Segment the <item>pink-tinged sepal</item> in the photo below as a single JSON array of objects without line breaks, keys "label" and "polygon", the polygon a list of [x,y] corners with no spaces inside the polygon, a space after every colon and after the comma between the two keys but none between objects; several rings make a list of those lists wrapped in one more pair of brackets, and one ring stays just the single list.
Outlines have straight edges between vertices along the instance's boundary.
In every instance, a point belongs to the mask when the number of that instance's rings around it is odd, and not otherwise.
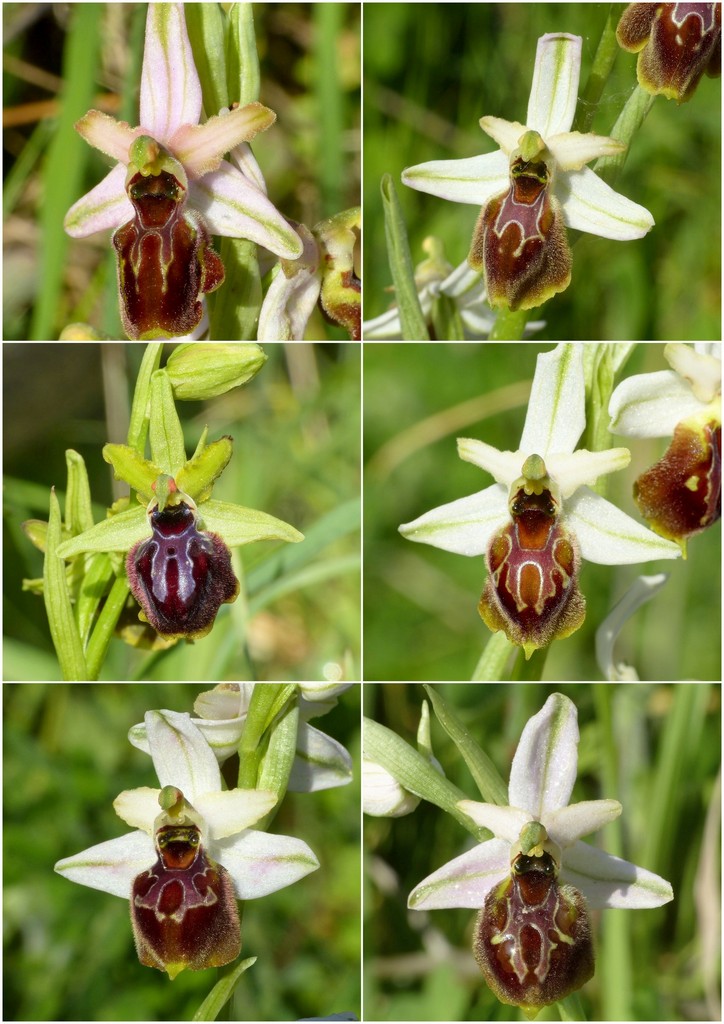
[{"label": "pink-tinged sepal", "polygon": [[634,496],[641,513],[655,532],[668,539],[679,543],[685,556],[687,540],[717,521],[721,514],[721,424],[715,421],[700,423],[694,420],[680,422],[675,429],[673,439],[662,459],[639,477],[634,486]]},{"label": "pink-tinged sepal", "polygon": [[557,1001],[578,989],[594,975],[594,958],[589,917],[584,897],[573,886],[557,884],[557,865],[551,854],[541,851],[536,855],[518,854],[511,867],[511,876],[490,891],[477,918],[473,948],[475,957],[488,985],[501,1002],[520,1007],[531,1020],[545,1006]]},{"label": "pink-tinged sepal", "polygon": [[522,478],[513,485],[509,507],[512,521],[493,536],[487,551],[488,578],[478,606],[479,613],[491,631],[503,630],[512,642],[522,647],[528,659],[536,649],[546,646],[555,638],[564,638],[579,628],[585,617],[585,600],[578,590],[577,580],[580,564],[580,556],[576,539],[561,523],[559,502],[554,495],[542,461],[535,455],[525,462]]},{"label": "pink-tinged sepal", "polygon": [[238,957],[241,946],[239,917],[232,880],[224,867],[214,862],[203,849],[199,827],[193,824],[164,825],[156,831],[157,860],[154,865],[134,879],[130,899],[131,918],[138,957],[143,965],[166,971],[172,980],[184,969],[198,970],[225,965]]},{"label": "pink-tinged sepal", "polygon": [[157,174],[133,173],[127,184],[127,193],[135,211],[134,218],[116,231],[112,240],[118,256],[118,274],[123,326],[129,338],[142,340],[183,336],[192,332],[202,318],[201,295],[217,288],[224,280],[223,264],[211,246],[211,239],[202,218],[196,211],[185,211],[186,189],[174,174],[164,170]]},{"label": "pink-tinged sepal", "polygon": [[641,51],[637,63],[637,77],[641,87],[654,95],[661,94],[680,103],[688,100],[695,90],[703,74],[718,76],[721,72],[721,3],[635,3],[628,6],[621,18],[617,30],[617,38],[622,47],[633,52]]},{"label": "pink-tinged sepal", "polygon": [[492,306],[504,306],[513,310],[534,308],[569,286],[571,275],[571,257],[560,207],[551,191],[549,170],[543,160],[526,160],[519,155],[512,160],[509,191],[490,201],[482,210],[476,226],[468,261],[473,270],[484,270],[489,301]]},{"label": "pink-tinged sepal", "polygon": [[129,551],[126,561],[126,570],[131,592],[141,606],[145,618],[160,635],[167,638],[175,637],[200,638],[211,630],[221,604],[234,601],[239,591],[239,584],[233,572],[229,550],[218,535],[198,529],[196,512],[184,500],[161,509],[156,505],[149,514],[152,537],[137,544]]}]

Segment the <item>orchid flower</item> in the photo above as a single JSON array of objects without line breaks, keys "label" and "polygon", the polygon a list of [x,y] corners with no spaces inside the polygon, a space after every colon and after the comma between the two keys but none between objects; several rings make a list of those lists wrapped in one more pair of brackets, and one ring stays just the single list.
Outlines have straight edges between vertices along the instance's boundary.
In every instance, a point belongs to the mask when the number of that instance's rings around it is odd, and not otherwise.
[{"label": "orchid flower", "polygon": [[318,867],[318,860],[305,842],[289,836],[268,834],[251,828],[276,805],[275,793],[255,790],[223,790],[218,763],[206,740],[187,715],[170,711],[150,711],[144,716],[148,747],[162,789],[145,787],[120,793],[114,802],[114,810],[134,831],[58,861],[54,869],[72,881],[130,900],[137,950],[142,964],[166,971],[172,980],[184,969],[198,970],[227,963],[239,956],[240,942],[236,899],[255,899],[290,885]]},{"label": "orchid flower", "polygon": [[[371,759],[363,757],[362,772],[363,811],[370,816],[393,817],[401,817],[413,812],[420,803],[420,797],[408,790],[384,767]],[[427,701],[423,701],[417,735],[417,747],[419,752],[435,769],[440,775],[444,776],[444,770],[432,751],[430,724],[430,713]]]},{"label": "orchid flower", "polygon": [[[336,684],[332,687],[324,685],[329,698],[327,703],[311,702],[301,695],[300,702],[300,720],[297,736],[297,749],[287,788],[294,792],[311,792],[348,784],[352,778],[352,762],[349,752],[333,738],[308,724],[308,719],[326,713],[336,704],[336,695],[348,688],[351,684]],[[195,717],[191,721],[203,735],[221,765],[236,752],[244,727],[255,683],[219,684],[200,695],[194,702]],[[140,723],[129,730],[129,740],[137,748],[150,753],[149,739],[145,723]],[[300,692],[306,693],[303,684]]]},{"label": "orchid flower", "polygon": [[721,73],[721,4],[717,2],[701,3],[665,3],[648,2],[629,4],[620,19],[616,33],[619,44],[627,51],[638,53],[637,76],[640,87],[654,95],[662,94],[669,99],[676,99],[679,104],[690,99],[704,73],[711,77],[718,77]]},{"label": "orchid flower", "polygon": [[428,162],[403,170],[402,181],[410,187],[452,201],[482,206],[467,260],[475,271],[484,271],[490,305],[524,310],[535,307],[569,286],[571,275],[571,257],[565,227],[619,240],[641,239],[655,224],[649,211],[617,193],[585,165],[595,158],[620,153],[625,147],[614,138],[571,132],[577,101],[582,42],[579,37],[558,32],[539,38],[526,124],[488,115],[480,119],[481,128],[499,144],[499,151],[465,159]]},{"label": "orchid flower", "polygon": [[503,630],[510,641],[522,647],[527,657],[556,637],[566,637],[579,628],[585,617],[585,602],[577,583],[581,557],[602,564],[625,564],[679,556],[678,546],[655,535],[589,488],[601,476],[626,467],[631,455],[624,447],[602,451],[574,450],[585,426],[585,388],[582,345],[561,345],[539,357],[519,450],[502,452],[478,440],[458,438],[458,456],[491,473],[496,482],[483,490],[434,509],[399,528],[405,538],[469,556],[486,555],[488,578],[477,610],[491,631]]},{"label": "orchid flower", "polygon": [[202,315],[201,296],[219,286],[225,277],[222,262],[211,247],[210,234],[250,239],[286,259],[293,260],[303,252],[300,238],[249,175],[222,157],[274,123],[275,113],[257,102],[211,117],[201,125],[202,94],[185,22],[182,3],[150,3],[148,10],[140,95],[140,126],[132,127],[96,110],[89,111],[75,126],[86,141],[118,162],[102,181],[72,206],[65,217],[65,229],[72,237],[83,237],[109,228],[117,229],[113,239],[118,256],[122,320],[129,338],[159,338],[186,335],[198,325]]},{"label": "orchid flower", "polygon": [[494,836],[450,861],[419,883],[409,895],[408,906],[415,911],[460,907],[478,909],[473,950],[486,981],[501,1002],[521,1007],[529,1017],[580,987],[594,974],[594,959],[587,908],[656,908],[674,899],[671,885],[660,876],[581,841],[582,837],[599,829],[622,813],[621,803],[608,799],[569,804],[577,772],[578,712],[569,698],[555,692],[525,726],[512,763],[508,791],[510,807],[463,799],[456,805],[478,825],[491,831]]},{"label": "orchid flower", "polygon": [[685,558],[687,540],[718,521],[721,514],[721,343],[696,343],[693,349],[681,343],[671,343],[664,348],[664,356],[672,369],[629,377],[620,383],[612,395],[609,407],[611,432],[633,437],[674,437],[661,460],[639,477],[634,486],[635,499],[643,516],[658,534],[678,543]]}]

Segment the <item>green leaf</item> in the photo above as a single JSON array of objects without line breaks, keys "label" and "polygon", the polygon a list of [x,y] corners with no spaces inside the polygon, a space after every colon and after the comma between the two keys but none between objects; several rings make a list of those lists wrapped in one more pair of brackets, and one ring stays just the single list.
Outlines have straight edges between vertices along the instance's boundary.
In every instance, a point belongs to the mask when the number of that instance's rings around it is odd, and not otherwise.
[{"label": "green leaf", "polygon": [[196,68],[201,82],[203,105],[208,116],[218,114],[221,109],[229,106],[229,95],[227,87],[227,71],[225,55],[227,26],[228,20],[219,3],[205,3],[189,3],[185,5],[186,23]]},{"label": "green leaf", "polygon": [[218,290],[208,296],[210,326],[209,339],[233,339],[243,341],[255,339],[262,299],[262,292],[256,244],[248,240],[223,237],[220,242],[219,253],[225,268],[225,281]]},{"label": "green leaf", "polygon": [[425,689],[430,699],[435,715],[440,723],[457,747],[466,763],[483,798],[486,802],[504,806],[508,805],[508,794],[507,787],[494,764],[474,739],[455,711],[433,687],[426,684]]},{"label": "green leaf", "polygon": [[153,494],[153,484],[161,473],[160,468],[152,462],[139,455],[136,449],[127,445],[109,443],[104,446],[102,453],[103,459],[113,467],[115,478],[126,482],[148,502]]},{"label": "green leaf", "polygon": [[80,637],[75,620],[66,578],[66,567],[58,552],[61,530],[61,517],[60,506],[53,488],[51,493],[43,577],[44,585],[44,599],[51,635],[65,681],[84,681],[88,679],[87,668]]},{"label": "green leaf", "polygon": [[132,405],[127,439],[128,445],[135,449],[140,455],[144,455],[149,423],[149,413],[151,397],[151,378],[153,374],[159,367],[163,347],[162,343],[155,342],[148,344],[145,350],[137,377]]},{"label": "green leaf", "polygon": [[458,802],[469,797],[437,772],[425,757],[407,743],[393,731],[365,717],[363,735],[363,753],[365,759],[381,765],[406,789],[413,794],[434,804],[450,814],[478,839],[482,830],[457,807]]},{"label": "green leaf", "polygon": [[385,173],[382,178],[381,185],[385,222],[385,230],[388,256],[402,327],[402,336],[404,340],[429,340],[429,335],[420,304],[414,278],[414,271],[405,224],[396,191],[391,176]]},{"label": "green leaf", "polygon": [[65,520],[66,528],[74,535],[90,528],[94,523],[90,487],[85,463],[81,455],[70,448],[66,453],[67,479],[67,486],[65,506]]},{"label": "green leaf", "polygon": [[[297,702],[289,705],[284,713],[273,725],[270,733],[268,747],[262,758],[257,777],[256,789],[274,792],[277,796],[277,809],[285,794],[296,753],[299,718],[299,707]],[[267,830],[276,812],[276,808],[254,826],[263,830]]]},{"label": "green leaf", "polygon": [[176,409],[170,380],[165,370],[157,370],[151,377],[150,415],[149,434],[152,460],[158,465],[162,472],[174,477],[186,461],[186,454],[182,427]]},{"label": "green leaf", "polygon": [[261,540],[279,540],[296,543],[303,540],[304,536],[291,525],[261,511],[211,499],[200,506],[199,513],[207,530],[220,534],[228,546],[238,546]]},{"label": "green leaf", "polygon": [[231,997],[243,973],[256,962],[257,957],[252,957],[244,960],[238,964],[216,983],[209,994],[201,1004],[192,1018],[193,1021],[211,1021],[216,1020],[218,1015],[226,1003]]},{"label": "green leaf", "polygon": [[61,558],[68,559],[85,552],[126,552],[138,542],[152,534],[145,509],[139,505],[109,518],[74,538],[61,544],[56,551]]},{"label": "green leaf", "polygon": [[227,54],[229,96],[233,99],[237,99],[242,106],[258,100],[260,91],[260,73],[253,18],[252,3],[236,3],[231,6]]}]

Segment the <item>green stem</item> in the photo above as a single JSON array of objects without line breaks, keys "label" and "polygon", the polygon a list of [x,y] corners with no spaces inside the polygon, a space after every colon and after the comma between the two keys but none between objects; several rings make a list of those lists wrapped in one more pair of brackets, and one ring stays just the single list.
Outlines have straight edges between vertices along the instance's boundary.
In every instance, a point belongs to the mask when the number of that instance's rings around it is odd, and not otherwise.
[{"label": "green stem", "polygon": [[507,309],[500,312],[497,317],[489,336],[489,340],[522,340],[526,324],[531,314],[531,310],[524,310],[512,311]]},{"label": "green stem", "polygon": [[507,678],[506,668],[509,663],[512,651],[516,649],[503,632],[499,631],[493,634],[489,639],[476,666],[471,678],[472,681],[501,681]]},{"label": "green stem", "polygon": [[549,647],[545,647],[534,651],[530,658],[526,659],[523,651],[519,648],[519,654],[513,667],[513,671],[511,675],[511,681],[533,682],[537,682],[541,680],[544,671],[549,649]]},{"label": "green stem", "polygon": [[626,103],[610,133],[611,137],[625,144],[627,148],[618,155],[598,158],[593,169],[610,183],[614,183],[622,171],[631,141],[641,126],[651,108],[655,97],[644,90],[637,84]]},{"label": "green stem", "polygon": [[577,113],[572,130],[586,133],[590,131],[604,87],[612,69],[619,48],[616,36],[616,27],[624,4],[611,4],[606,19],[586,85],[579,97]]},{"label": "green stem", "polygon": [[586,1017],[580,997],[578,993],[575,992],[560,1000],[556,1004],[560,1017],[561,1021],[585,1021]]},{"label": "green stem", "polygon": [[129,593],[128,579],[124,576],[116,578],[91,635],[86,652],[86,657],[88,672],[88,679],[97,680],[111,639]]}]

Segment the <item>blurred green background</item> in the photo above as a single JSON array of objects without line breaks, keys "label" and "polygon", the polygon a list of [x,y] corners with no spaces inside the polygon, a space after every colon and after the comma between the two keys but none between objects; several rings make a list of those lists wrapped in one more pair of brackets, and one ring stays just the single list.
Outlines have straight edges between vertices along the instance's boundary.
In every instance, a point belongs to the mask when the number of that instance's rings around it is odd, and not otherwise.
[{"label": "blurred green background", "polygon": [[[147,4],[45,4],[3,4],[4,74],[4,279],[3,338],[45,340],[57,337],[63,326],[76,321],[88,322],[115,339],[121,337],[115,263],[108,230],[76,241],[65,235],[62,222],[68,207],[104,177],[113,163],[81,139],[72,124],[94,105],[133,125],[138,124],[138,98]],[[352,3],[278,3],[253,5],[257,46],[261,67],[261,101],[277,112],[277,122],[254,140],[254,151],[267,181],[269,197],[284,215],[311,227],[323,218],[360,203],[360,6]],[[328,325],[316,311],[308,330],[309,338],[343,340],[347,334]]]},{"label": "blurred green background", "polygon": [[[142,967],[136,958],[127,901],[71,882],[52,872],[55,861],[129,830],[113,811],[112,801],[123,789],[157,785],[150,759],[127,742],[127,731],[151,708],[191,711],[202,685],[10,685],[4,685],[4,1020],[189,1020],[225,969],[182,973],[172,984],[162,972]],[[359,1015],[360,861],[359,838],[359,780],[357,770],[352,784],[316,793],[287,794],[271,831],[297,836],[309,844],[320,860],[320,869],[300,881],[261,900],[246,902],[242,927],[242,957],[259,956],[255,965],[244,974],[226,1020],[290,1020],[347,1011]],[[346,746],[359,764],[359,686],[341,695],[338,706],[314,724]]]},{"label": "blurred green background", "polygon": [[[329,344],[266,345],[267,362],[251,382],[207,403],[178,403],[188,453],[192,453],[206,424],[210,440],[229,433],[234,439],[234,457],[213,491],[215,497],[268,512],[298,527],[306,539],[295,545],[261,542],[234,549],[232,562],[248,596],[222,608],[210,635],[194,643],[181,642],[166,652],[139,651],[113,639],[101,679],[203,680],[359,678],[360,618],[359,542],[360,346]],[[22,579],[42,576],[42,556],[20,530],[24,519],[47,519],[50,486],[54,484],[63,503],[66,476],[65,449],[74,447],[86,460],[98,522],[113,498],[129,492],[117,482],[112,493],[112,472],[100,454],[106,441],[125,442],[129,404],[143,351],[140,345],[55,344],[46,346],[9,344],[4,345],[4,679],[49,680],[60,678],[41,597],[22,591]]]},{"label": "blurred green background", "polygon": [[[447,258],[455,267],[466,259],[478,211],[474,206],[449,202],[402,186],[399,175],[405,167],[431,160],[468,158],[497,148],[477,124],[484,114],[521,121],[525,119],[538,39],[544,33],[565,31],[583,36],[581,86],[585,84],[610,4],[507,3],[445,4],[385,3],[364,6],[364,117],[365,319],[377,316],[389,306],[391,278],[387,261],[380,191],[380,176],[389,171],[396,186],[409,232],[413,264],[423,260],[422,241],[428,234],[443,239]],[[541,315],[549,323],[538,336],[557,340],[714,339],[721,338],[721,134],[720,81],[704,77],[691,101],[680,106],[659,96],[635,139],[616,190],[652,211],[657,226],[642,240],[625,243],[582,234],[573,249],[573,276],[570,288],[544,305]],[[636,57],[620,50],[591,130],[607,136],[634,84]]]},{"label": "blurred green background", "polygon": [[[551,347],[519,342],[508,344],[367,344],[364,348],[365,513],[364,676],[374,680],[469,680],[490,633],[476,612],[486,573],[484,558],[468,558],[402,539],[397,528],[433,508],[483,489],[493,482],[488,474],[458,458],[455,440],[459,435],[477,438],[504,450],[517,450],[538,353]],[[687,561],[669,560],[626,566],[603,566],[583,561],[579,586],[587,601],[587,617],[580,630],[550,647],[544,679],[601,679],[594,652],[595,630],[637,575],[670,572],[668,584],[623,627],[614,658],[634,667],[642,680],[721,679],[721,526],[717,524],[689,542]],[[606,497],[640,522],[632,496],[633,480],[662,455],[669,441],[614,438],[612,444],[629,446],[633,458],[627,470],[610,475]],[[661,345],[638,345],[623,375],[667,369]]]},{"label": "blurred green background", "polygon": [[[569,696],[577,706],[580,732],[577,779],[571,802],[614,797],[624,806],[618,822],[583,840],[660,874],[673,884],[674,901],[659,909],[597,911],[591,915],[597,960],[596,976],[580,991],[583,1020],[720,1020],[720,810],[721,690],[719,685],[451,684],[434,687],[450,703],[506,781],[523,726],[554,690]],[[463,909],[410,912],[406,905],[409,892],[429,874],[474,845],[471,836],[440,809],[423,801],[413,814],[397,819],[365,817],[365,1016],[377,1020],[525,1020],[522,1012],[498,1002],[484,983],[471,951],[475,912]],[[414,746],[424,688],[410,685],[365,685],[365,713],[399,733]],[[458,750],[434,719],[432,731],[433,750],[448,778],[472,799],[481,799]],[[561,1020],[555,1007],[542,1011],[537,1020]]]}]

